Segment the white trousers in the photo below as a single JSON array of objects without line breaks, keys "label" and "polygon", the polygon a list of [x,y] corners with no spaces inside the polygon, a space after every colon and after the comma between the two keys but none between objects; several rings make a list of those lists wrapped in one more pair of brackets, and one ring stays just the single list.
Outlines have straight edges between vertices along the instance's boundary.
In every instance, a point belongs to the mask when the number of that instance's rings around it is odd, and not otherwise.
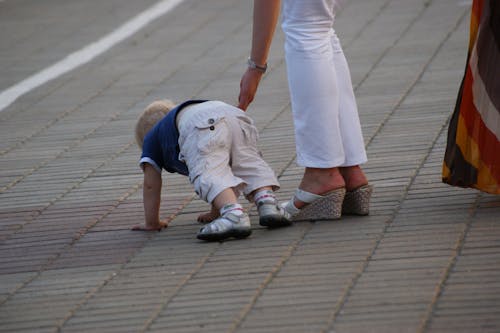
[{"label": "white trousers", "polygon": [[189,178],[200,198],[211,203],[217,195],[227,188],[234,188],[238,196],[240,191],[246,196],[257,189],[266,186],[270,186],[276,191],[279,187],[279,183],[272,168],[263,160],[257,146],[258,132],[250,118],[241,110],[235,107],[219,101],[208,101],[190,106],[178,116],[182,118],[178,121],[179,133],[180,158],[187,164],[189,171]]},{"label": "white trousers", "polygon": [[297,163],[303,167],[325,168],[351,166],[361,164],[367,160],[358,112],[347,62],[340,44],[333,28],[336,7],[335,0],[283,0],[282,15],[282,28],[285,35],[285,54],[295,131],[297,158]]}]

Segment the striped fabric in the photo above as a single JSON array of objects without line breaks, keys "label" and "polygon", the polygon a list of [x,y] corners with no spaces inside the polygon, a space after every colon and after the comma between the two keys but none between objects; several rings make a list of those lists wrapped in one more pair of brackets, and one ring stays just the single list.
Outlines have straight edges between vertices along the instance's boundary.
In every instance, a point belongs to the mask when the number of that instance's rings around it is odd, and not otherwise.
[{"label": "striped fabric", "polygon": [[448,130],[448,138],[442,173],[444,182],[455,186],[475,188],[482,191],[494,194],[500,194],[500,0],[474,0],[472,7],[469,48],[465,73],[459,92],[454,112]]}]

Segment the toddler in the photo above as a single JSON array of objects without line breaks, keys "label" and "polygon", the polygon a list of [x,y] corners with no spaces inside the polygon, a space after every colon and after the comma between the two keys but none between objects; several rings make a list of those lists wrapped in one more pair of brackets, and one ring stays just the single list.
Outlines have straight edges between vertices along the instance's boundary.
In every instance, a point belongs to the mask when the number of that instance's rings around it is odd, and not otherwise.
[{"label": "toddler", "polygon": [[161,176],[162,168],[171,173],[177,173],[188,176],[197,194],[212,206],[211,211],[198,217],[199,222],[210,222],[197,233],[197,239],[211,241],[220,241],[231,237],[244,238],[252,234],[249,216],[238,202],[239,194],[243,193],[248,200],[256,204],[258,211],[260,224],[272,228],[290,225],[290,220],[283,208],[281,208],[273,192],[280,186],[272,168],[263,160],[257,147],[258,132],[252,121],[242,110],[220,101],[190,100],[176,106],[170,101],[155,101],[147,107],[138,119],[135,131],[137,144],[143,149],[140,164],[144,174],[143,196],[145,216],[145,225],[134,226],[133,230],[160,230],[168,225],[159,219],[162,180]]}]

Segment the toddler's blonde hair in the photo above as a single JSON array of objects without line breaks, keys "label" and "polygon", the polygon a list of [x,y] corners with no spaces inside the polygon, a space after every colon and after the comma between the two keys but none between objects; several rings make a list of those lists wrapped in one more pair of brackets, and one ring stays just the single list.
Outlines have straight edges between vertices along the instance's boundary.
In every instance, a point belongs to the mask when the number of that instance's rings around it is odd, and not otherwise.
[{"label": "toddler's blonde hair", "polygon": [[138,118],[135,129],[135,136],[136,142],[141,149],[142,149],[144,138],[146,135],[158,121],[159,121],[171,110],[176,106],[171,100],[158,100],[160,101],[155,101],[148,105]]}]

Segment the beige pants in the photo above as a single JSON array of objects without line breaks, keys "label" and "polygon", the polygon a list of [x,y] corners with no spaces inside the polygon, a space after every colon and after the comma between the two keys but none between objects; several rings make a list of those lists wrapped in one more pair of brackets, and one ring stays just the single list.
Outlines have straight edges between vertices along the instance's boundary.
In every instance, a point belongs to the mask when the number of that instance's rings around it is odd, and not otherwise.
[{"label": "beige pants", "polygon": [[217,101],[210,101],[193,105],[179,115],[178,123],[179,131],[180,159],[187,164],[189,171],[189,178],[200,198],[211,203],[217,195],[227,188],[234,188],[239,196],[241,191],[247,196],[256,189],[266,186],[272,186],[275,190],[279,188],[279,184],[274,172],[268,164],[263,160],[257,147],[258,133],[251,119],[241,110],[225,103]]}]

